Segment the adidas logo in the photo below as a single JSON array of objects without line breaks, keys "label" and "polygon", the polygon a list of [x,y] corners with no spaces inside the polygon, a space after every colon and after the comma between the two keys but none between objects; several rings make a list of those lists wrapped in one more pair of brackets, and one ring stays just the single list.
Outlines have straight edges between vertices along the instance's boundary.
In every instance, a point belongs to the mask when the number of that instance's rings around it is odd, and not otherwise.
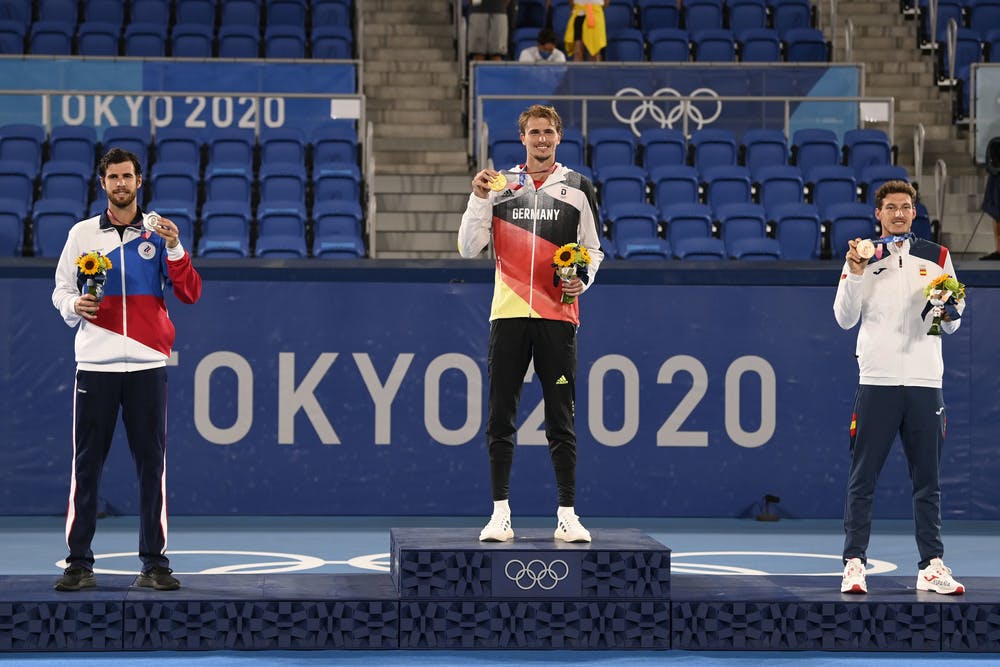
[{"label": "adidas logo", "polygon": [[555,384],[558,385],[564,385],[568,384],[568,381],[564,375],[561,375],[557,380]]}]

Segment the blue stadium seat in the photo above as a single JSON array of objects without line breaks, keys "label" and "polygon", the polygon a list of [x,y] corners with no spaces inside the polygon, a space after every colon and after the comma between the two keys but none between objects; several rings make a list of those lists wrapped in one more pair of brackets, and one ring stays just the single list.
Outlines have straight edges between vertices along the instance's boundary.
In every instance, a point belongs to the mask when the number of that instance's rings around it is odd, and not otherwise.
[{"label": "blue stadium seat", "polygon": [[275,26],[287,26],[305,29],[308,4],[306,0],[266,0],[266,23],[268,27]]},{"label": "blue stadium seat", "polygon": [[363,214],[359,203],[355,201],[329,201],[317,202],[313,210],[313,222],[314,234],[312,250],[313,257],[325,259],[347,259],[364,257],[366,253],[364,241],[362,237],[362,226]]},{"label": "blue stadium seat", "polygon": [[46,131],[42,126],[33,124],[19,124],[0,125],[0,161],[13,161],[22,162],[30,165],[30,175],[35,175],[40,167],[42,161],[44,146],[46,142]]},{"label": "blue stadium seat", "polygon": [[204,204],[201,216],[201,235],[198,242],[197,255],[201,257],[214,257],[221,258],[230,257],[242,258],[250,256],[250,225],[251,215],[248,203],[228,201],[209,201]]},{"label": "blue stadium seat", "polygon": [[652,201],[659,207],[676,203],[699,203],[700,195],[700,184],[697,170],[693,167],[686,165],[665,165],[654,168],[649,174],[649,180],[651,184]]},{"label": "blue stadium seat", "polygon": [[[551,23],[558,36],[562,36],[568,24],[569,18],[572,11],[572,2],[558,2],[550,1]],[[567,56],[572,55],[568,53]]]},{"label": "blue stadium seat", "polygon": [[12,55],[23,54],[25,51],[25,39],[27,32],[26,25],[18,21],[4,20],[0,20],[0,54],[8,54]]},{"label": "blue stadium seat", "polygon": [[513,54],[515,60],[521,53],[525,49],[532,47],[536,45],[539,28],[532,26],[527,27],[519,27],[514,29],[511,36],[511,39],[514,45]]},{"label": "blue stadium seat", "polygon": [[349,28],[337,24],[314,26],[311,32],[312,56],[317,59],[353,59],[353,32]]},{"label": "blue stadium seat", "polygon": [[688,62],[691,58],[691,49],[688,32],[684,29],[674,28],[655,28],[648,31],[646,36],[649,47],[649,59],[654,62]]},{"label": "blue stadium seat", "polygon": [[828,208],[834,204],[856,202],[858,198],[858,187],[854,172],[851,168],[839,165],[822,165],[811,170],[808,188],[811,201],[817,208],[820,214],[825,216]]},{"label": "blue stadium seat", "polygon": [[769,215],[779,205],[804,202],[804,182],[801,172],[797,166],[781,166],[768,166],[760,169],[757,180],[758,186],[758,199]]},{"label": "blue stadium seat", "polygon": [[130,19],[129,24],[144,24],[157,25],[165,29],[170,23],[170,0],[131,0]]},{"label": "blue stadium seat", "polygon": [[830,248],[832,258],[842,262],[848,248],[848,241],[857,238],[874,238],[876,234],[876,224],[872,207],[862,203],[843,203],[831,205],[828,209],[826,216],[829,222]]},{"label": "blue stadium seat", "polygon": [[67,239],[69,230],[82,219],[84,212],[84,203],[75,199],[52,197],[44,197],[35,202],[32,212],[32,225],[34,244],[33,252],[36,256],[49,257],[58,257],[61,253]]},{"label": "blue stadium seat", "polygon": [[804,28],[792,28],[784,32],[785,52],[785,58],[787,62],[829,62],[831,53],[830,44],[825,39],[823,33],[819,29],[803,27]]},{"label": "blue stadium seat", "polygon": [[151,191],[146,193],[149,199],[182,201],[194,204],[198,202],[199,179],[197,171],[192,169],[191,163],[187,161],[170,162],[159,160],[152,167],[149,180]]},{"label": "blue stadium seat", "polygon": [[0,159],[0,191],[5,199],[11,199],[22,202],[26,210],[34,200],[35,178],[38,170],[29,163],[23,161]]},{"label": "blue stadium seat", "polygon": [[726,259],[725,245],[721,239],[710,237],[698,238],[690,237],[679,240],[676,244],[672,245],[674,256],[678,259],[689,261],[714,261]]},{"label": "blue stadium seat", "polygon": [[121,0],[84,0],[82,4],[83,6],[83,14],[82,23],[110,23],[114,25],[119,32],[124,22],[124,11],[126,3]]},{"label": "blue stadium seat", "polygon": [[508,169],[515,165],[523,163],[526,156],[526,149],[519,139],[515,137],[504,136],[491,138],[489,145],[489,156],[496,170]]},{"label": "blue stadium seat", "polygon": [[935,35],[931,34],[932,27],[930,23],[930,15],[928,11],[921,11],[920,17],[919,38],[922,48],[936,42],[945,42],[947,38],[947,28],[949,21],[954,20],[959,27],[965,27],[964,10],[962,0],[937,0],[937,19]]},{"label": "blue stadium seat", "polygon": [[702,30],[722,29],[724,24],[724,6],[722,0],[684,0],[683,5],[684,28],[692,34]]},{"label": "blue stadium seat", "polygon": [[727,245],[726,249],[728,254],[732,259],[740,261],[774,261],[782,259],[781,247],[775,239],[765,237],[763,238],[743,238],[735,240],[731,245]]},{"label": "blue stadium seat", "polygon": [[782,47],[777,31],[767,27],[744,30],[738,33],[737,42],[741,62],[782,62]]},{"label": "blue stadium seat", "polygon": [[78,21],[78,4],[77,0],[38,0],[38,21],[47,22],[52,21],[71,25],[75,25]]},{"label": "blue stadium seat", "polygon": [[581,175],[587,178],[592,184],[594,181],[594,177],[593,170],[589,166],[585,165],[572,165],[564,164],[564,166],[575,171]]},{"label": "blue stadium seat", "polygon": [[603,169],[612,166],[634,166],[636,162],[637,143],[635,135],[626,126],[620,125],[619,126],[595,128],[589,131],[587,138],[590,157],[589,163],[599,178]]},{"label": "blue stadium seat", "polygon": [[769,0],[771,15],[772,26],[783,38],[788,30],[796,28],[807,28],[814,27],[811,4],[809,0]]},{"label": "blue stadium seat", "polygon": [[752,199],[752,184],[749,172],[745,167],[736,165],[720,165],[708,168],[701,172],[702,178],[705,184],[705,201],[713,211],[725,204],[750,203]]},{"label": "blue stadium seat", "polygon": [[639,139],[640,154],[642,164],[651,175],[653,169],[660,166],[671,165],[684,165],[687,157],[687,144],[683,131],[669,128],[650,128],[641,132]]},{"label": "blue stadium seat", "polygon": [[735,31],[740,31],[752,29],[766,28],[768,24],[768,10],[764,0],[727,0],[727,27]]},{"label": "blue stadium seat", "polygon": [[205,26],[211,30],[216,24],[216,4],[215,0],[175,0],[175,25],[181,24]]},{"label": "blue stadium seat", "polygon": [[258,213],[257,237],[255,247],[255,256],[263,258],[305,258],[308,253],[305,234],[306,220],[304,211],[288,208],[280,210],[269,210]]},{"label": "blue stadium seat", "polygon": [[102,154],[113,148],[120,148],[136,155],[139,160],[143,175],[148,175],[150,134],[148,128],[143,126],[112,126],[105,128],[101,142],[101,150]]},{"label": "blue stadium seat", "polygon": [[715,211],[715,217],[719,224],[719,235],[726,247],[729,255],[732,256],[731,248],[734,242],[740,239],[751,238],[764,238],[766,234],[766,228],[767,218],[763,207],[757,204],[749,203],[731,203],[720,205]]},{"label": "blue stadium seat", "polygon": [[736,49],[735,40],[731,30],[718,28],[695,31],[691,33],[691,41],[693,45],[693,59],[698,62],[734,62],[736,58]]},{"label": "blue stadium seat", "polygon": [[201,162],[201,153],[203,142],[198,131],[184,128],[161,128],[156,131],[153,143],[156,162],[187,163],[189,171],[193,170],[197,178]]},{"label": "blue stadium seat", "polygon": [[916,214],[911,226],[911,232],[918,237],[933,241],[937,241],[933,229],[933,224],[930,218],[927,208],[921,203],[917,202],[915,206],[916,208]]},{"label": "blue stadium seat", "polygon": [[193,254],[195,249],[194,239],[197,216],[196,211],[196,203],[192,201],[153,199],[144,207],[147,212],[154,211],[178,225],[179,239],[183,247],[189,252]]},{"label": "blue stadium seat", "polygon": [[863,182],[862,175],[863,169],[870,165],[888,165],[893,163],[893,151],[887,135],[881,130],[875,129],[855,129],[844,132],[843,143],[844,163],[853,169],[859,182]]},{"label": "blue stadium seat", "polygon": [[666,224],[666,238],[676,255],[678,243],[684,240],[692,238],[708,238],[712,236],[712,216],[710,208],[703,204],[698,204],[676,203],[678,204],[660,204],[658,208],[661,220]]},{"label": "blue stadium seat", "polygon": [[250,206],[253,192],[253,177],[252,172],[239,171],[223,166],[215,169],[211,164],[206,167],[204,181],[206,202],[236,202]]},{"label": "blue stadium seat", "polygon": [[261,201],[297,201],[305,205],[308,180],[304,164],[272,162],[273,163],[262,163],[258,176],[260,196]]},{"label": "blue stadium seat", "polygon": [[314,29],[321,26],[344,26],[349,30],[353,24],[351,18],[351,0],[312,0],[311,4],[312,24]]},{"label": "blue stadium seat", "polygon": [[[314,166],[329,163],[352,163],[357,164],[359,160],[359,145],[357,131],[353,120],[336,120],[327,122],[314,128],[311,135],[312,159]],[[524,156],[524,150],[522,145],[522,159]]]},{"label": "blue stadium seat", "polygon": [[586,144],[581,131],[576,129],[564,127],[563,134],[558,150],[558,161],[564,164],[579,165],[587,164],[586,157]]},{"label": "blue stadium seat", "polygon": [[254,169],[254,158],[256,142],[254,131],[249,129],[235,128],[215,129],[207,136],[207,160],[206,171],[210,170],[216,174],[225,172],[229,173],[236,172],[252,176]]},{"label": "blue stadium seat", "polygon": [[166,56],[167,33],[166,24],[146,23],[138,23],[133,21],[125,26],[124,35],[124,55],[132,57],[158,58]]},{"label": "blue stadium seat", "polygon": [[1000,27],[1000,0],[971,0],[971,5],[967,5],[968,18],[970,27],[978,29],[984,37],[992,27],[994,29]]},{"label": "blue stadium seat", "polygon": [[222,58],[239,58],[250,59],[259,57],[260,43],[259,31],[256,27],[243,24],[223,24],[217,32],[218,44],[218,55]]},{"label": "blue stadium seat", "polygon": [[49,159],[56,161],[73,162],[81,165],[83,169],[93,170],[96,164],[97,130],[91,125],[72,126],[68,125],[52,127],[49,140]]},{"label": "blue stadium seat", "polygon": [[950,80],[950,61],[946,43],[940,43],[938,49],[939,59],[937,67],[937,85],[942,86],[951,86],[956,84],[958,79],[964,74],[966,79],[971,64],[981,62],[983,58],[983,49],[979,29],[959,28],[956,32],[955,52],[954,56],[956,80]]},{"label": "blue stadium seat", "polygon": [[874,208],[875,202],[875,194],[878,188],[887,181],[898,180],[909,182],[909,177],[905,168],[895,165],[880,165],[874,164],[866,167],[862,170],[860,181],[863,200]]},{"label": "blue stadium seat", "polygon": [[258,0],[223,0],[219,3],[220,19],[220,27],[233,26],[247,26],[259,30],[260,24],[262,3]]},{"label": "blue stadium seat", "polygon": [[646,201],[646,182],[645,171],[640,167],[634,165],[606,166],[596,176],[600,208],[605,217],[609,217],[611,209],[623,203],[640,203]]},{"label": "blue stadium seat", "polygon": [[0,198],[0,257],[19,256],[23,254],[24,231],[27,212],[27,205],[23,200],[10,198]]},{"label": "blue stadium seat", "polygon": [[816,128],[808,128],[795,131],[792,137],[792,148],[791,163],[798,165],[807,181],[811,178],[811,170],[820,166],[841,164],[841,148],[837,136],[832,130]]},{"label": "blue stadium seat", "polygon": [[79,202],[81,213],[83,208],[90,200],[93,165],[82,165],[76,162],[62,161],[47,161],[42,167],[40,182],[40,197],[49,199],[54,198],[70,199]]},{"label": "blue stadium seat", "polygon": [[265,57],[271,59],[301,59],[306,57],[306,35],[305,28],[287,25],[269,25],[265,31],[264,45]]},{"label": "blue stadium seat", "polygon": [[211,58],[213,54],[214,29],[205,24],[200,24],[189,22],[178,22],[172,27],[170,35],[170,53],[172,57],[199,58]]},{"label": "blue stadium seat", "polygon": [[[605,60],[613,62],[638,62],[646,60],[644,35],[636,28],[619,28],[613,31],[608,30],[608,42],[605,52]],[[612,7],[621,7],[621,5],[612,5]]]},{"label": "blue stadium seat", "polygon": [[285,163],[306,165],[308,143],[304,132],[299,127],[286,127],[279,128],[267,128],[263,129],[259,138],[260,152],[260,161],[262,166],[271,163]]},{"label": "blue stadium seat", "polygon": [[770,218],[774,224],[774,236],[781,249],[782,258],[786,260],[811,260],[820,258],[822,243],[822,231],[821,216],[813,204],[786,204],[776,208]]},{"label": "blue stadium seat", "polygon": [[663,239],[658,237],[658,213],[655,206],[643,202],[631,202],[620,204],[612,208],[609,213],[611,237],[619,257],[626,259],[670,259],[670,245]]},{"label": "blue stadium seat", "polygon": [[32,4],[32,0],[5,0],[0,6],[0,20],[14,21],[26,27],[32,20],[32,15],[33,11]]},{"label": "blue stadium seat", "polygon": [[361,191],[361,172],[356,163],[325,163],[315,165],[313,175],[313,194],[315,202],[337,199],[342,199],[350,201],[360,201]]},{"label": "blue stadium seat", "polygon": [[757,180],[759,170],[766,166],[783,166],[787,164],[789,151],[786,137],[781,129],[748,129],[743,136],[741,153],[743,157],[741,161],[750,171],[751,177]]},{"label": "blue stadium seat", "polygon": [[36,55],[70,55],[72,51],[72,43],[75,24],[53,21],[37,21],[31,25],[30,38],[30,53]]},{"label": "blue stadium seat", "polygon": [[121,24],[99,21],[89,21],[79,25],[77,32],[77,51],[79,55],[96,56],[118,56],[120,51]]},{"label": "blue stadium seat", "polygon": [[984,58],[985,62],[997,63],[1000,62],[1000,28],[995,29],[988,29],[985,34],[983,39],[984,49]]},{"label": "blue stadium seat", "polygon": [[676,0],[637,0],[636,5],[639,21],[639,26],[647,37],[651,30],[659,28],[680,28],[680,10]]},{"label": "blue stadium seat", "polygon": [[688,143],[691,154],[691,163],[702,173],[708,168],[716,166],[729,165],[737,165],[738,145],[733,132],[719,128],[703,128],[692,132]]},{"label": "blue stadium seat", "polygon": [[514,25],[514,29],[525,28],[533,30],[536,35],[539,29],[546,26],[548,14],[548,7],[545,0],[519,0],[517,4],[517,14],[515,18]]}]

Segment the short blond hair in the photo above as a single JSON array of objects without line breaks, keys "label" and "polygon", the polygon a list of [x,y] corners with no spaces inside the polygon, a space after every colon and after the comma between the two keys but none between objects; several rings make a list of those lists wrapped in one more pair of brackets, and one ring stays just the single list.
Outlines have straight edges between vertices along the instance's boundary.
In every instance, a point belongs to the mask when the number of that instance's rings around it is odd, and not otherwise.
[{"label": "short blond hair", "polygon": [[530,107],[520,114],[518,124],[519,130],[519,134],[523,135],[525,133],[527,124],[531,119],[539,118],[546,119],[553,125],[557,132],[561,138],[563,131],[562,119],[554,107],[545,105],[535,104]]}]

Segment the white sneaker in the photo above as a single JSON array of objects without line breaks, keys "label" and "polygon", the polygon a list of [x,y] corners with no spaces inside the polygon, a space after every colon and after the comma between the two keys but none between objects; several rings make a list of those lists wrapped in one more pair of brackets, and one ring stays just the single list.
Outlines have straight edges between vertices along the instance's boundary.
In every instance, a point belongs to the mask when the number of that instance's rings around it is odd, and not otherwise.
[{"label": "white sneaker", "polygon": [[591,542],[591,536],[588,530],[581,525],[579,518],[575,513],[567,513],[560,515],[557,514],[557,526],[554,532],[554,538],[568,542]]},{"label": "white sneaker", "polygon": [[865,572],[865,566],[860,558],[852,558],[847,561],[845,567],[841,587],[841,593],[863,594],[867,592],[867,588]]},{"label": "white sneaker", "polygon": [[494,512],[491,517],[489,522],[482,530],[479,537],[479,541],[490,542],[502,542],[513,539],[514,535],[511,523],[511,517],[509,513],[498,512]]},{"label": "white sneaker", "polygon": [[916,588],[921,591],[931,591],[942,594],[951,595],[964,594],[965,590],[964,586],[953,578],[951,569],[945,566],[941,558],[933,558],[926,568],[919,570]]}]

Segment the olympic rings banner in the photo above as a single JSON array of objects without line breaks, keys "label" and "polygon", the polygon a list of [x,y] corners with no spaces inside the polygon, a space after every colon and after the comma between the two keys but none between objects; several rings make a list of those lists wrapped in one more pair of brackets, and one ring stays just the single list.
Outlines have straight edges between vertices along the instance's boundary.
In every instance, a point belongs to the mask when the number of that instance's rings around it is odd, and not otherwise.
[{"label": "olympic rings banner", "polygon": [[[173,514],[486,515],[492,507],[484,432],[487,382],[486,359],[492,270],[488,263],[449,261],[421,269],[377,264],[306,270],[307,263],[270,268],[254,262],[223,269],[198,263],[205,281],[203,299],[192,307],[167,298],[177,332],[175,364],[169,368],[168,491]],[[808,270],[686,267],[608,262],[582,300],[577,376],[578,510],[583,516],[753,516],[764,493],[780,496],[779,513],[795,517],[840,517],[850,456],[848,432],[857,379],[855,331],[840,331],[831,312],[840,266],[819,261]],[[72,452],[73,335],[51,306],[52,268],[0,273],[0,388],[0,514],[60,514],[65,511]],[[944,512],[950,518],[1000,519],[1000,374],[994,350],[1000,328],[1000,273],[957,267],[969,290],[969,308],[958,333],[944,338],[948,432],[942,467]],[[518,515],[552,515],[557,497],[545,439],[539,382],[530,372],[523,387],[512,481],[512,506]],[[103,508],[110,513],[136,513],[137,487],[126,441],[119,425],[101,489]],[[911,494],[904,460],[896,447],[879,482],[876,511],[880,517],[910,517]]]},{"label": "olympic rings banner", "polygon": [[[602,65],[590,67],[504,63],[473,63],[474,95],[525,95],[525,99],[511,100],[484,99],[482,121],[488,125],[491,137],[516,135],[518,114],[531,103],[554,104],[562,116],[566,127],[583,131],[599,127],[624,125],[637,136],[646,128],[661,127],[694,130],[709,126],[728,129],[739,137],[750,128],[785,129],[784,102],[720,101],[719,97],[857,97],[861,94],[859,71],[857,65],[821,66],[689,65],[665,66],[661,64]],[[831,129],[839,135],[858,126],[858,102],[793,102],[789,120],[791,133],[804,127]],[[613,100],[590,100],[585,105],[579,100],[549,99],[555,95],[590,96],[614,96]],[[696,97],[691,106],[681,106],[680,97]]]},{"label": "olympic rings banner", "polygon": [[[357,66],[351,62],[225,62],[187,60],[16,58],[0,58],[0,90],[23,91],[71,90],[51,96],[50,125],[84,125],[100,128],[122,125],[127,126],[180,127],[197,130],[272,128],[292,126],[306,131],[332,117],[357,117],[343,114],[344,102],[329,98],[303,98],[295,95],[314,93],[335,96],[356,94]],[[17,123],[46,124],[42,94],[0,94],[0,124]],[[129,95],[83,91],[135,91]],[[172,91],[193,94],[175,96],[159,94]]]}]

